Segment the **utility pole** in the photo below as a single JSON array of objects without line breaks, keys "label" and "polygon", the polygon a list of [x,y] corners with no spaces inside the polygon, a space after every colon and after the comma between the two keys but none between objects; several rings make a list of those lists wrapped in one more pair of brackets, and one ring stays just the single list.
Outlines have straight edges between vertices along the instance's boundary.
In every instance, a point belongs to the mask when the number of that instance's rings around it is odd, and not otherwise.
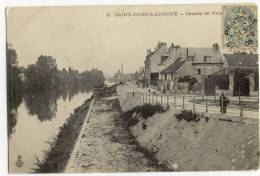
[{"label": "utility pole", "polygon": [[238,80],[239,86],[238,84],[239,88],[239,104],[241,104],[240,90],[240,68],[239,70],[239,75]]},{"label": "utility pole", "polygon": [[205,92],[205,88],[206,74],[207,76],[206,71],[206,62],[207,56],[204,56],[204,60],[203,65],[204,71],[201,76],[202,76],[202,81],[201,90],[202,100],[204,100]]},{"label": "utility pole", "polygon": [[238,80],[239,86],[238,84],[239,88],[238,86],[239,90],[239,104],[241,104],[241,96],[240,98],[241,94],[240,83],[240,77],[243,75],[239,74],[242,72],[240,72],[240,68],[242,64],[243,63],[239,62],[238,75]]}]

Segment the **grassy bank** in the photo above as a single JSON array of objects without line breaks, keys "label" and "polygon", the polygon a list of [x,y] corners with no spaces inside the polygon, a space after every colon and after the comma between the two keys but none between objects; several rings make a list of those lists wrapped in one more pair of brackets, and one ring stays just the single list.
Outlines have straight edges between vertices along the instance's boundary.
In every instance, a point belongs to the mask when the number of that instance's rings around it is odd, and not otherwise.
[{"label": "grassy bank", "polygon": [[134,150],[142,153],[144,157],[148,160],[148,164],[149,166],[154,168],[158,171],[171,171],[165,164],[156,159],[156,152],[148,150],[148,149],[141,146],[138,142],[136,138],[130,131],[131,123],[131,118],[133,114],[134,113],[138,112],[143,115],[144,115],[146,119],[150,117],[148,116],[152,114],[147,111],[152,109],[152,113],[158,113],[163,111],[163,108],[161,108],[157,107],[155,111],[153,106],[146,105],[143,111],[142,107],[131,109],[133,110],[123,113],[123,112],[121,108],[120,103],[118,99],[114,99],[112,100],[111,100],[113,108],[117,109],[120,113],[121,114],[120,119],[116,120],[116,124],[117,123],[124,127],[125,133],[124,138],[120,137],[114,137],[111,139],[115,142],[122,143],[127,143],[131,145],[135,145]]},{"label": "grassy bank", "polygon": [[69,159],[82,127],[88,111],[90,103],[94,96],[92,96],[92,97],[85,101],[82,105],[75,109],[73,115],[72,113],[61,128],[60,126],[60,131],[56,138],[53,142],[50,143],[50,147],[49,151],[45,152],[45,154],[42,160],[41,161],[37,157],[36,168],[32,169],[37,173],[52,173],[61,172],[64,170]]},{"label": "grassy bank", "polygon": [[148,152],[153,152],[153,158],[166,167],[174,171],[182,171],[237,170],[253,170],[259,168],[259,123],[258,119],[241,118],[237,117],[232,117],[232,120],[226,118],[225,116],[220,118],[208,116],[190,111],[182,111],[174,109],[170,109],[164,113],[156,113],[148,118],[139,117],[140,113],[135,112],[141,108],[137,106],[144,106],[135,99],[129,99],[123,96],[133,88],[127,85],[118,86],[119,95],[121,95],[120,102],[120,106],[124,113],[134,112],[129,114],[128,117],[134,122],[132,126],[129,126],[130,131],[140,146]]},{"label": "grassy bank", "polygon": [[[118,99],[116,99],[114,103],[114,107],[116,107],[122,113],[121,118],[125,120],[127,125],[125,127],[128,132],[128,135],[132,145],[135,145],[135,150],[140,152],[144,154],[144,157],[148,159],[149,160],[148,164],[152,167],[156,168],[159,171],[171,171],[173,170],[168,167],[167,167],[165,163],[159,161],[156,157],[156,155],[157,151],[153,150],[150,150],[144,147],[138,142],[136,137],[132,134],[130,128],[140,122],[140,118],[147,119],[157,113],[163,113],[167,111],[165,110],[163,106],[159,105],[151,105],[147,104],[139,106],[137,106],[126,112],[123,112],[122,110]],[[144,129],[146,128],[144,123],[143,122],[142,127]]]}]

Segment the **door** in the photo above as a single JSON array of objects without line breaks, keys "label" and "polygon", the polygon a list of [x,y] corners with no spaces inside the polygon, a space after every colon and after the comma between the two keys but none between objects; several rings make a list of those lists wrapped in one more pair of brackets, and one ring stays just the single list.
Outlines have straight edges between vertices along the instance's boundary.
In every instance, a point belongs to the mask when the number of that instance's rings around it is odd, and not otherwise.
[{"label": "door", "polygon": [[234,79],[234,90],[233,95],[235,96],[239,96],[240,93],[240,96],[249,96],[249,78],[248,78],[244,76],[238,77],[240,76],[235,76]]}]

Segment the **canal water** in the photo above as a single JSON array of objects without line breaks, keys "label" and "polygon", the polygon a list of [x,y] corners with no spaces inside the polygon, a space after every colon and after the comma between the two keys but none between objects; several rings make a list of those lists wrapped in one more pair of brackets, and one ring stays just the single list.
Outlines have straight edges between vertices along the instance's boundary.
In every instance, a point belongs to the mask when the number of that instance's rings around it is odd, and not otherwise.
[{"label": "canal water", "polygon": [[79,106],[87,99],[91,97],[92,92],[79,92],[76,94],[70,95],[66,92],[58,96],[54,93],[46,93],[42,92],[37,95],[25,95],[22,100],[17,109],[13,110],[14,115],[16,119],[13,127],[12,128],[12,132],[9,136],[9,173],[24,173],[33,172],[33,168],[38,168],[35,164],[37,160],[36,158],[42,160],[45,152],[47,152],[50,148],[50,142],[53,141],[59,132],[59,128],[65,123],[67,118],[73,113],[75,108]]}]

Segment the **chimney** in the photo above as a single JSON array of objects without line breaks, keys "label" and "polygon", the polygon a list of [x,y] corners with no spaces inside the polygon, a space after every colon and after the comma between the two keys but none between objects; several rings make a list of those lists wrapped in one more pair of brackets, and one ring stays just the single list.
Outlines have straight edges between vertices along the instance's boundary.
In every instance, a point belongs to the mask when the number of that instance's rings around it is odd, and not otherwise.
[{"label": "chimney", "polygon": [[220,48],[219,47],[218,43],[214,43],[212,47],[217,51],[219,51]]},{"label": "chimney", "polygon": [[187,47],[186,52],[186,57],[188,57],[189,56],[189,52]]},{"label": "chimney", "polygon": [[151,54],[151,49],[147,49],[147,55]]},{"label": "chimney", "polygon": [[123,64],[121,64],[121,74],[123,74]]},{"label": "chimney", "polygon": [[164,42],[160,42],[160,40],[157,45],[157,49],[161,48],[164,44],[166,46],[168,45]]}]

